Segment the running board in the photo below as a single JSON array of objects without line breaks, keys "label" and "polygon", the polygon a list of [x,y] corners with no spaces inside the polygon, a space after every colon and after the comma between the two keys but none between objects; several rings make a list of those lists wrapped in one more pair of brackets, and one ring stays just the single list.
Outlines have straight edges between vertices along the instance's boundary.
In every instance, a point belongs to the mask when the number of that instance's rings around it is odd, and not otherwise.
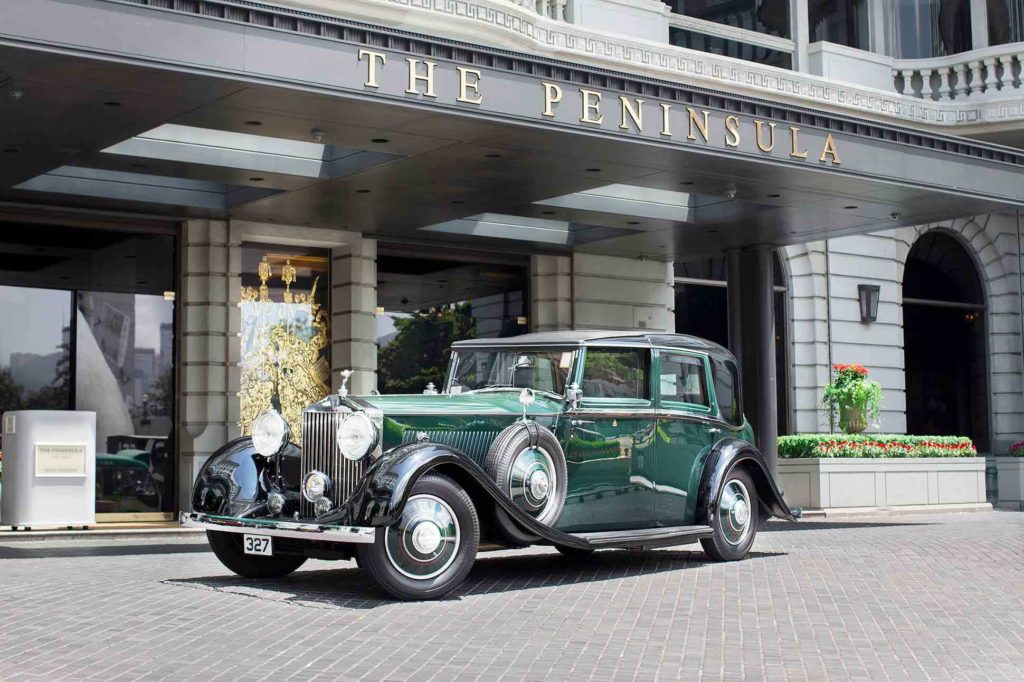
[{"label": "running board", "polygon": [[679,526],[626,530],[571,534],[576,538],[585,542],[592,548],[644,548],[665,547],[690,543],[713,535],[712,527],[705,526]]}]

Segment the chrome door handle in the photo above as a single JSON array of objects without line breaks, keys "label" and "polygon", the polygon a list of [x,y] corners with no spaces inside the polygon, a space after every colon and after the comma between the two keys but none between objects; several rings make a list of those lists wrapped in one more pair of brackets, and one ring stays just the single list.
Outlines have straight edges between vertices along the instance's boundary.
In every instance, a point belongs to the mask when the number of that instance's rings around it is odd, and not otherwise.
[{"label": "chrome door handle", "polygon": [[722,429],[716,428],[709,428],[707,433],[713,434],[717,434],[722,433]]},{"label": "chrome door handle", "polygon": [[572,419],[570,422],[571,426],[578,426],[595,424],[595,421],[588,420]]}]

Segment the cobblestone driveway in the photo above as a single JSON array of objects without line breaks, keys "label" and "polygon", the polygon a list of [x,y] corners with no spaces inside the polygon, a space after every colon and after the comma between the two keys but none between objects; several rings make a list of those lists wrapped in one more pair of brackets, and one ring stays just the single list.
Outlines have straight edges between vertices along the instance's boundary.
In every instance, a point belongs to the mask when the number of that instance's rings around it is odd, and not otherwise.
[{"label": "cobblestone driveway", "polygon": [[652,679],[1024,679],[1024,513],[995,512],[957,515],[892,517],[883,521],[773,523],[759,536],[752,559],[732,564],[707,564],[699,551],[604,552],[577,564],[545,548],[483,555],[455,598],[433,603],[384,602],[351,563],[310,562],[289,579],[254,584],[229,575],[203,546],[192,541],[24,542],[0,545],[0,679],[369,679],[373,680],[578,679],[613,680]]}]

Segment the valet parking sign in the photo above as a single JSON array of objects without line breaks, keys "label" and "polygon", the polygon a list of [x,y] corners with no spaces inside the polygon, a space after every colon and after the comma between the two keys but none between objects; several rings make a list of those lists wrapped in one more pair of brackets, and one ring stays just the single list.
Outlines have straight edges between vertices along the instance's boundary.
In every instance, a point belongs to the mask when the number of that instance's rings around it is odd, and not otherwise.
[{"label": "valet parking sign", "polygon": [[804,129],[796,125],[646,97],[629,95],[478,66],[466,66],[368,49],[359,49],[354,57],[362,90],[393,96],[493,113],[497,116],[512,116],[665,142],[675,142],[683,146],[698,146],[745,155],[756,155],[790,162],[829,167],[841,165],[840,149],[832,133],[816,128]]}]

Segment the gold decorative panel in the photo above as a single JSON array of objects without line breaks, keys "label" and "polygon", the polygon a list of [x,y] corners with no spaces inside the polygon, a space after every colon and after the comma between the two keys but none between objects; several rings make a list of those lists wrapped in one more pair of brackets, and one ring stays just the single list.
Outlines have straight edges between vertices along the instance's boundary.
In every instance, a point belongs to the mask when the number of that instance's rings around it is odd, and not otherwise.
[{"label": "gold decorative panel", "polygon": [[276,391],[282,414],[290,425],[293,441],[302,444],[302,412],[305,407],[325,397],[330,392],[330,320],[325,292],[329,291],[327,279],[328,256],[282,247],[268,251],[266,245],[243,245],[243,269],[241,299],[241,356],[240,427],[243,435],[250,434],[253,420],[262,412],[271,407]]}]

